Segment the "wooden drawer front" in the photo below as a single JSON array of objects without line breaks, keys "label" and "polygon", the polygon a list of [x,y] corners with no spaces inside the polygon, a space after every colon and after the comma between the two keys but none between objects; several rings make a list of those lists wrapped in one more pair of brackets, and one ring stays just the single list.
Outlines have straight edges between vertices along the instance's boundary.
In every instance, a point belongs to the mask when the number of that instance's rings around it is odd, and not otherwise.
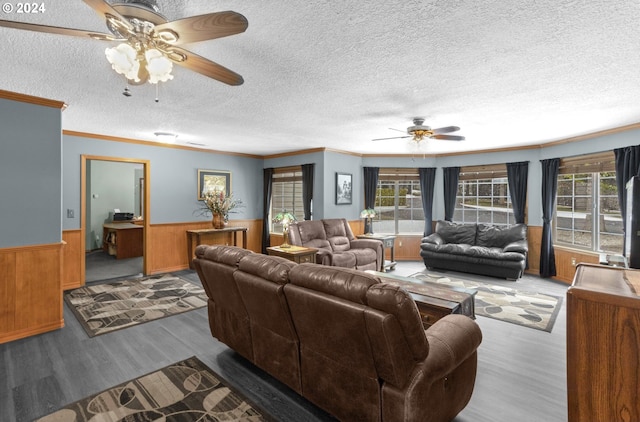
[{"label": "wooden drawer front", "polygon": [[298,256],[297,262],[300,263],[315,263],[315,254],[310,254],[308,255]]},{"label": "wooden drawer front", "polygon": [[454,313],[460,313],[455,309],[449,309],[437,308],[433,306],[424,303],[416,302],[418,307],[419,312],[423,323],[424,328],[426,329],[432,325],[437,321],[447,315]]}]

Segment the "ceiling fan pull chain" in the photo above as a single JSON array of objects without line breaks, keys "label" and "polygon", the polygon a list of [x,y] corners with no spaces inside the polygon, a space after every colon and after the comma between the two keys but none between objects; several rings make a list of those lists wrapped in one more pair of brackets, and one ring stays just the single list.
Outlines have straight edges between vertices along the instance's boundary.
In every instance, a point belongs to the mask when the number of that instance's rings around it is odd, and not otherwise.
[{"label": "ceiling fan pull chain", "polygon": [[159,101],[159,83],[154,84],[156,85],[156,95],[155,102],[158,103]]}]

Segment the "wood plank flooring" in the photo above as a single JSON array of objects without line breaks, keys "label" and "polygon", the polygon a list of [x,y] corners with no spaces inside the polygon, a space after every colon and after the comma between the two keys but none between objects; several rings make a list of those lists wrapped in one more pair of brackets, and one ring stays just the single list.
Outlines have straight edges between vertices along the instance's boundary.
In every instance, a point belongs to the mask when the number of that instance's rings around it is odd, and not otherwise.
[{"label": "wood plank flooring", "polygon": [[[278,421],[331,421],[331,417],[220,343],[210,335],[206,309],[192,311],[89,339],[65,303],[65,328],[56,331],[0,345],[0,421],[30,421],[74,401],[194,355],[221,375],[233,386],[271,413]],[[552,332],[548,333],[488,318],[478,317],[477,321],[483,331],[483,341],[479,351],[478,373],[474,392],[470,403],[457,418],[455,422],[510,422],[567,421],[565,351],[566,316],[564,299],[562,308]],[[512,287],[522,287],[564,297],[568,285],[527,275],[515,283],[479,276],[475,280]],[[399,262],[394,274],[405,276],[424,269],[422,262]],[[197,275],[193,271],[182,271],[180,275],[198,283]],[[447,272],[450,277],[457,277],[457,273]]]}]

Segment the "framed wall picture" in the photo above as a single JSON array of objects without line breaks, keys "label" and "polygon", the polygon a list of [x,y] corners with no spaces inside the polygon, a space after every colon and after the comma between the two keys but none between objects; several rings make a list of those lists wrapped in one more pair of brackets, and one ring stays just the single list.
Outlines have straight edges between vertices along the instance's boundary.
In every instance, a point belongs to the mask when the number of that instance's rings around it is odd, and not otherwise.
[{"label": "framed wall picture", "polygon": [[203,200],[206,192],[218,190],[218,191],[222,191],[227,195],[231,193],[231,172],[227,171],[211,170],[198,169],[198,189],[197,200]]},{"label": "framed wall picture", "polygon": [[336,194],[336,198],[335,201],[336,205],[348,204],[352,204],[352,174],[336,172],[336,186],[335,190]]}]

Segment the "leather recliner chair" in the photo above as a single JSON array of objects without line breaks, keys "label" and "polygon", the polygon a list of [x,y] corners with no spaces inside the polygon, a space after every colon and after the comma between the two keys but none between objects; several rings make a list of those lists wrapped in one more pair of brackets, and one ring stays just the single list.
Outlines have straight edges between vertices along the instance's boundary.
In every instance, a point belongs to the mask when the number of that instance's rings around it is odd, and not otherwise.
[{"label": "leather recliner chair", "polygon": [[293,223],[289,227],[289,242],[293,245],[317,248],[316,263],[325,265],[364,270],[382,271],[383,261],[383,250],[381,241],[374,239],[359,239],[355,237],[346,219],[324,219],[320,220],[310,220]]}]

